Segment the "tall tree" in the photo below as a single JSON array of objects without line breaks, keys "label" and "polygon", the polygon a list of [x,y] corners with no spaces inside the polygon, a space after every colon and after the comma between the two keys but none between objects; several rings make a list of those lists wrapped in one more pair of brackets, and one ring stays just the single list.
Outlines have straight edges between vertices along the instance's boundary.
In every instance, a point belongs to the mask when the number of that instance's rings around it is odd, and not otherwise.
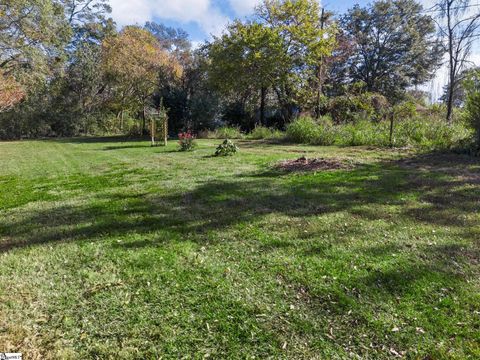
[{"label": "tall tree", "polygon": [[187,32],[180,28],[169,27],[163,24],[152,22],[147,22],[144,27],[156,37],[162,49],[167,52],[179,62],[184,70],[180,78],[173,76],[171,72],[161,72],[161,77],[158,91],[155,97],[155,102],[158,107],[161,101],[163,105],[168,109],[168,117],[170,124],[170,128],[175,131],[179,131],[183,128],[187,127],[191,121],[189,110],[189,104],[191,97],[190,84],[189,77],[195,65],[192,50],[192,46]]},{"label": "tall tree", "polygon": [[265,110],[266,94],[269,88],[285,74],[286,69],[284,65],[286,61],[282,40],[278,33],[272,29],[258,23],[244,24],[238,21],[228,27],[228,32],[221,37],[216,39],[209,47],[209,55],[211,63],[209,74],[210,81],[220,91],[228,95],[241,94],[245,101],[252,95],[260,94],[260,124],[265,124]]},{"label": "tall tree", "polygon": [[106,102],[108,94],[106,90],[108,85],[102,70],[101,45],[89,42],[86,42],[78,45],[70,57],[69,65],[61,78],[57,79],[58,87],[52,86],[51,92],[55,92],[52,97],[51,106],[51,112],[57,115],[55,120],[53,114],[52,116],[54,130],[65,135],[73,135],[80,130],[84,133],[88,133],[88,118],[94,115],[100,118],[101,106],[103,106],[103,114],[107,109]]},{"label": "tall tree", "polygon": [[434,71],[440,66],[443,50],[441,44],[436,38],[436,32],[434,20],[428,14],[424,14],[422,5],[413,0],[380,0],[366,7],[354,6],[341,20],[341,24],[344,31],[351,39],[354,45],[354,50],[348,61],[348,75],[352,82],[363,81],[368,91],[381,93],[391,100],[397,99],[408,87],[422,84],[434,76]]},{"label": "tall tree", "polygon": [[264,124],[266,100],[269,89],[275,95],[282,111],[283,120],[288,122],[297,110],[304,108],[311,109],[316,106],[317,95],[323,84],[323,72],[320,65],[331,53],[335,45],[335,27],[323,21],[317,0],[266,0],[257,8],[253,21],[247,23],[235,22],[221,38],[217,38],[210,46],[210,55],[211,65],[210,78],[219,88],[228,93],[236,93],[243,102],[257,95],[260,103],[260,122]]},{"label": "tall tree", "polygon": [[281,80],[276,82],[274,89],[283,111],[284,120],[292,118],[294,108],[299,109],[306,108],[310,110],[318,107],[317,96],[323,84],[323,69],[322,65],[326,58],[330,56],[336,45],[336,29],[332,23],[328,23],[322,13],[317,0],[265,0],[262,5],[257,8],[257,16],[261,23],[276,32],[281,39],[284,53],[288,60],[285,73]]},{"label": "tall tree", "polygon": [[462,82],[460,75],[468,63],[468,59],[471,54],[472,46],[475,39],[479,37],[480,21],[480,10],[477,9],[478,5],[473,3],[469,0],[440,0],[432,10],[440,13],[438,24],[441,36],[444,38],[446,51],[448,55],[448,68],[449,72],[448,83],[446,91],[447,117],[448,122],[452,122],[452,117],[455,98],[455,94]]},{"label": "tall tree", "polygon": [[102,45],[103,50],[102,63],[107,78],[113,86],[116,97],[116,103],[121,114],[126,110],[141,111],[143,122],[142,131],[146,132],[145,113],[148,99],[152,96],[158,87],[161,70],[170,73],[174,76],[181,76],[182,68],[178,62],[165,51],[161,49],[157,39],[149,32],[136,26],[130,26],[123,29],[120,34],[105,39]]},{"label": "tall tree", "polygon": [[5,0],[0,3],[0,75],[4,84],[12,81],[12,75],[27,93],[33,89],[39,81],[51,74],[51,70],[62,62],[64,44],[68,41],[71,30],[64,16],[62,6],[56,2],[48,0]]}]

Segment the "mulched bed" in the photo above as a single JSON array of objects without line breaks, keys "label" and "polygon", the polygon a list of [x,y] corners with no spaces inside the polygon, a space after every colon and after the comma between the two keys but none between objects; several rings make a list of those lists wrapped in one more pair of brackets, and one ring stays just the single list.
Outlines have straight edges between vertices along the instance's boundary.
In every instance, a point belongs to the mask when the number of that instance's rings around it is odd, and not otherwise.
[{"label": "mulched bed", "polygon": [[306,157],[301,157],[295,160],[288,160],[282,161],[276,164],[275,168],[279,170],[287,171],[291,172],[324,171],[329,170],[344,169],[349,168],[348,164],[343,161],[336,159],[332,159],[314,158],[310,159]]}]

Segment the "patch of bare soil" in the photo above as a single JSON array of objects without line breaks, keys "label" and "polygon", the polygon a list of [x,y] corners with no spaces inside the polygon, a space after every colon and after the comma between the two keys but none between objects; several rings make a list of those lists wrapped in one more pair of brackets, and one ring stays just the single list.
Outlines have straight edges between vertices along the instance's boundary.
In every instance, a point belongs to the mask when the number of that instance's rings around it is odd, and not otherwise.
[{"label": "patch of bare soil", "polygon": [[314,158],[310,159],[306,157],[301,157],[295,160],[288,160],[282,161],[276,164],[275,168],[279,170],[294,172],[323,171],[349,168],[349,165],[342,160],[334,159]]}]

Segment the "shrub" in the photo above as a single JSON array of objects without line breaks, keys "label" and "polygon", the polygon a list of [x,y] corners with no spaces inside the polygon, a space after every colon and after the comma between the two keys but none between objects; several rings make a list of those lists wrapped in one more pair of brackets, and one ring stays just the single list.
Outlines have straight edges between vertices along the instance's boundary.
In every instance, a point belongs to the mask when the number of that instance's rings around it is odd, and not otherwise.
[{"label": "shrub", "polygon": [[224,142],[218,146],[215,153],[215,156],[231,156],[235,154],[238,150],[238,148],[231,140],[227,139]]},{"label": "shrub", "polygon": [[480,148],[479,148],[477,143],[473,137],[472,137],[465,139],[461,140],[455,148],[453,148],[453,151],[460,154],[466,154],[471,156],[480,157]]},{"label": "shrub", "polygon": [[480,89],[477,88],[478,84],[472,80],[471,84],[467,84],[468,93],[467,98],[465,105],[465,119],[469,124],[475,131],[476,135],[475,140],[477,144],[477,148],[480,148]]},{"label": "shrub", "polygon": [[356,94],[352,94],[335,97],[330,101],[329,110],[333,120],[337,124],[354,122],[360,119],[375,120],[379,120],[383,117],[388,104],[388,102],[385,97],[379,94],[365,92],[367,93]]},{"label": "shrub", "polygon": [[186,131],[178,134],[179,141],[180,151],[189,151],[193,150],[196,145],[194,135],[190,132],[192,131]]},{"label": "shrub", "polygon": [[392,110],[394,113],[396,119],[404,120],[405,119],[411,119],[417,116],[417,112],[416,105],[414,102],[410,101],[405,101],[394,106]]}]

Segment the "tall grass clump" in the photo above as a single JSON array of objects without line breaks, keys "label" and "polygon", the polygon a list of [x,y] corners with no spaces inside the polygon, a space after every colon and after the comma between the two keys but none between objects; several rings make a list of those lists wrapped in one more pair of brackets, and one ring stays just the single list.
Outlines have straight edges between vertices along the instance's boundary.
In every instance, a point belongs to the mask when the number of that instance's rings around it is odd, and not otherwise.
[{"label": "tall grass clump", "polygon": [[450,126],[443,118],[431,117],[417,117],[395,121],[392,143],[390,141],[390,122],[386,120],[381,121],[359,120],[345,124],[332,125],[329,121],[321,121],[317,122],[308,117],[302,117],[290,124],[287,129],[287,138],[290,142],[317,145],[360,146],[371,146],[386,147],[392,145],[396,147],[414,147],[426,150],[451,150],[472,136],[472,131],[462,122],[456,122]]},{"label": "tall grass clump", "polygon": [[334,143],[335,145],[346,146],[360,146],[364,145],[377,146],[387,146],[389,142],[389,131],[386,122],[376,123],[366,120],[358,120],[358,121],[342,125],[337,125]]},{"label": "tall grass clump", "polygon": [[462,121],[458,121],[452,124],[448,124],[443,118],[430,117],[426,119],[418,117],[407,121],[401,121],[396,124],[394,134],[394,146],[412,146],[421,148],[427,150],[449,150],[456,147],[459,143],[472,136],[472,132]]},{"label": "tall grass clump", "polygon": [[292,142],[299,143],[311,144],[316,142],[315,140],[319,138],[320,134],[320,127],[312,118],[304,116],[299,118],[290,124],[287,128],[286,133],[286,139]]},{"label": "tall grass clump", "polygon": [[241,131],[239,127],[226,126],[222,126],[214,130],[206,130],[198,132],[198,138],[205,139],[240,139],[244,138],[244,134]]},{"label": "tall grass clump", "polygon": [[286,136],[286,140],[296,143],[301,143],[315,145],[321,145],[325,146],[332,145],[339,143],[338,139],[341,137],[340,132],[342,128],[339,126],[333,126],[331,118],[327,117],[323,117],[316,121],[310,117],[301,117],[292,123],[287,127]]},{"label": "tall grass clump", "polygon": [[256,140],[267,139],[267,140],[272,139],[279,139],[283,137],[284,137],[284,133],[282,131],[262,126],[256,126],[247,136],[248,139]]},{"label": "tall grass clump", "polygon": [[224,126],[215,130],[216,138],[223,139],[240,139],[244,137],[244,135],[241,131],[239,127],[225,126]]}]

